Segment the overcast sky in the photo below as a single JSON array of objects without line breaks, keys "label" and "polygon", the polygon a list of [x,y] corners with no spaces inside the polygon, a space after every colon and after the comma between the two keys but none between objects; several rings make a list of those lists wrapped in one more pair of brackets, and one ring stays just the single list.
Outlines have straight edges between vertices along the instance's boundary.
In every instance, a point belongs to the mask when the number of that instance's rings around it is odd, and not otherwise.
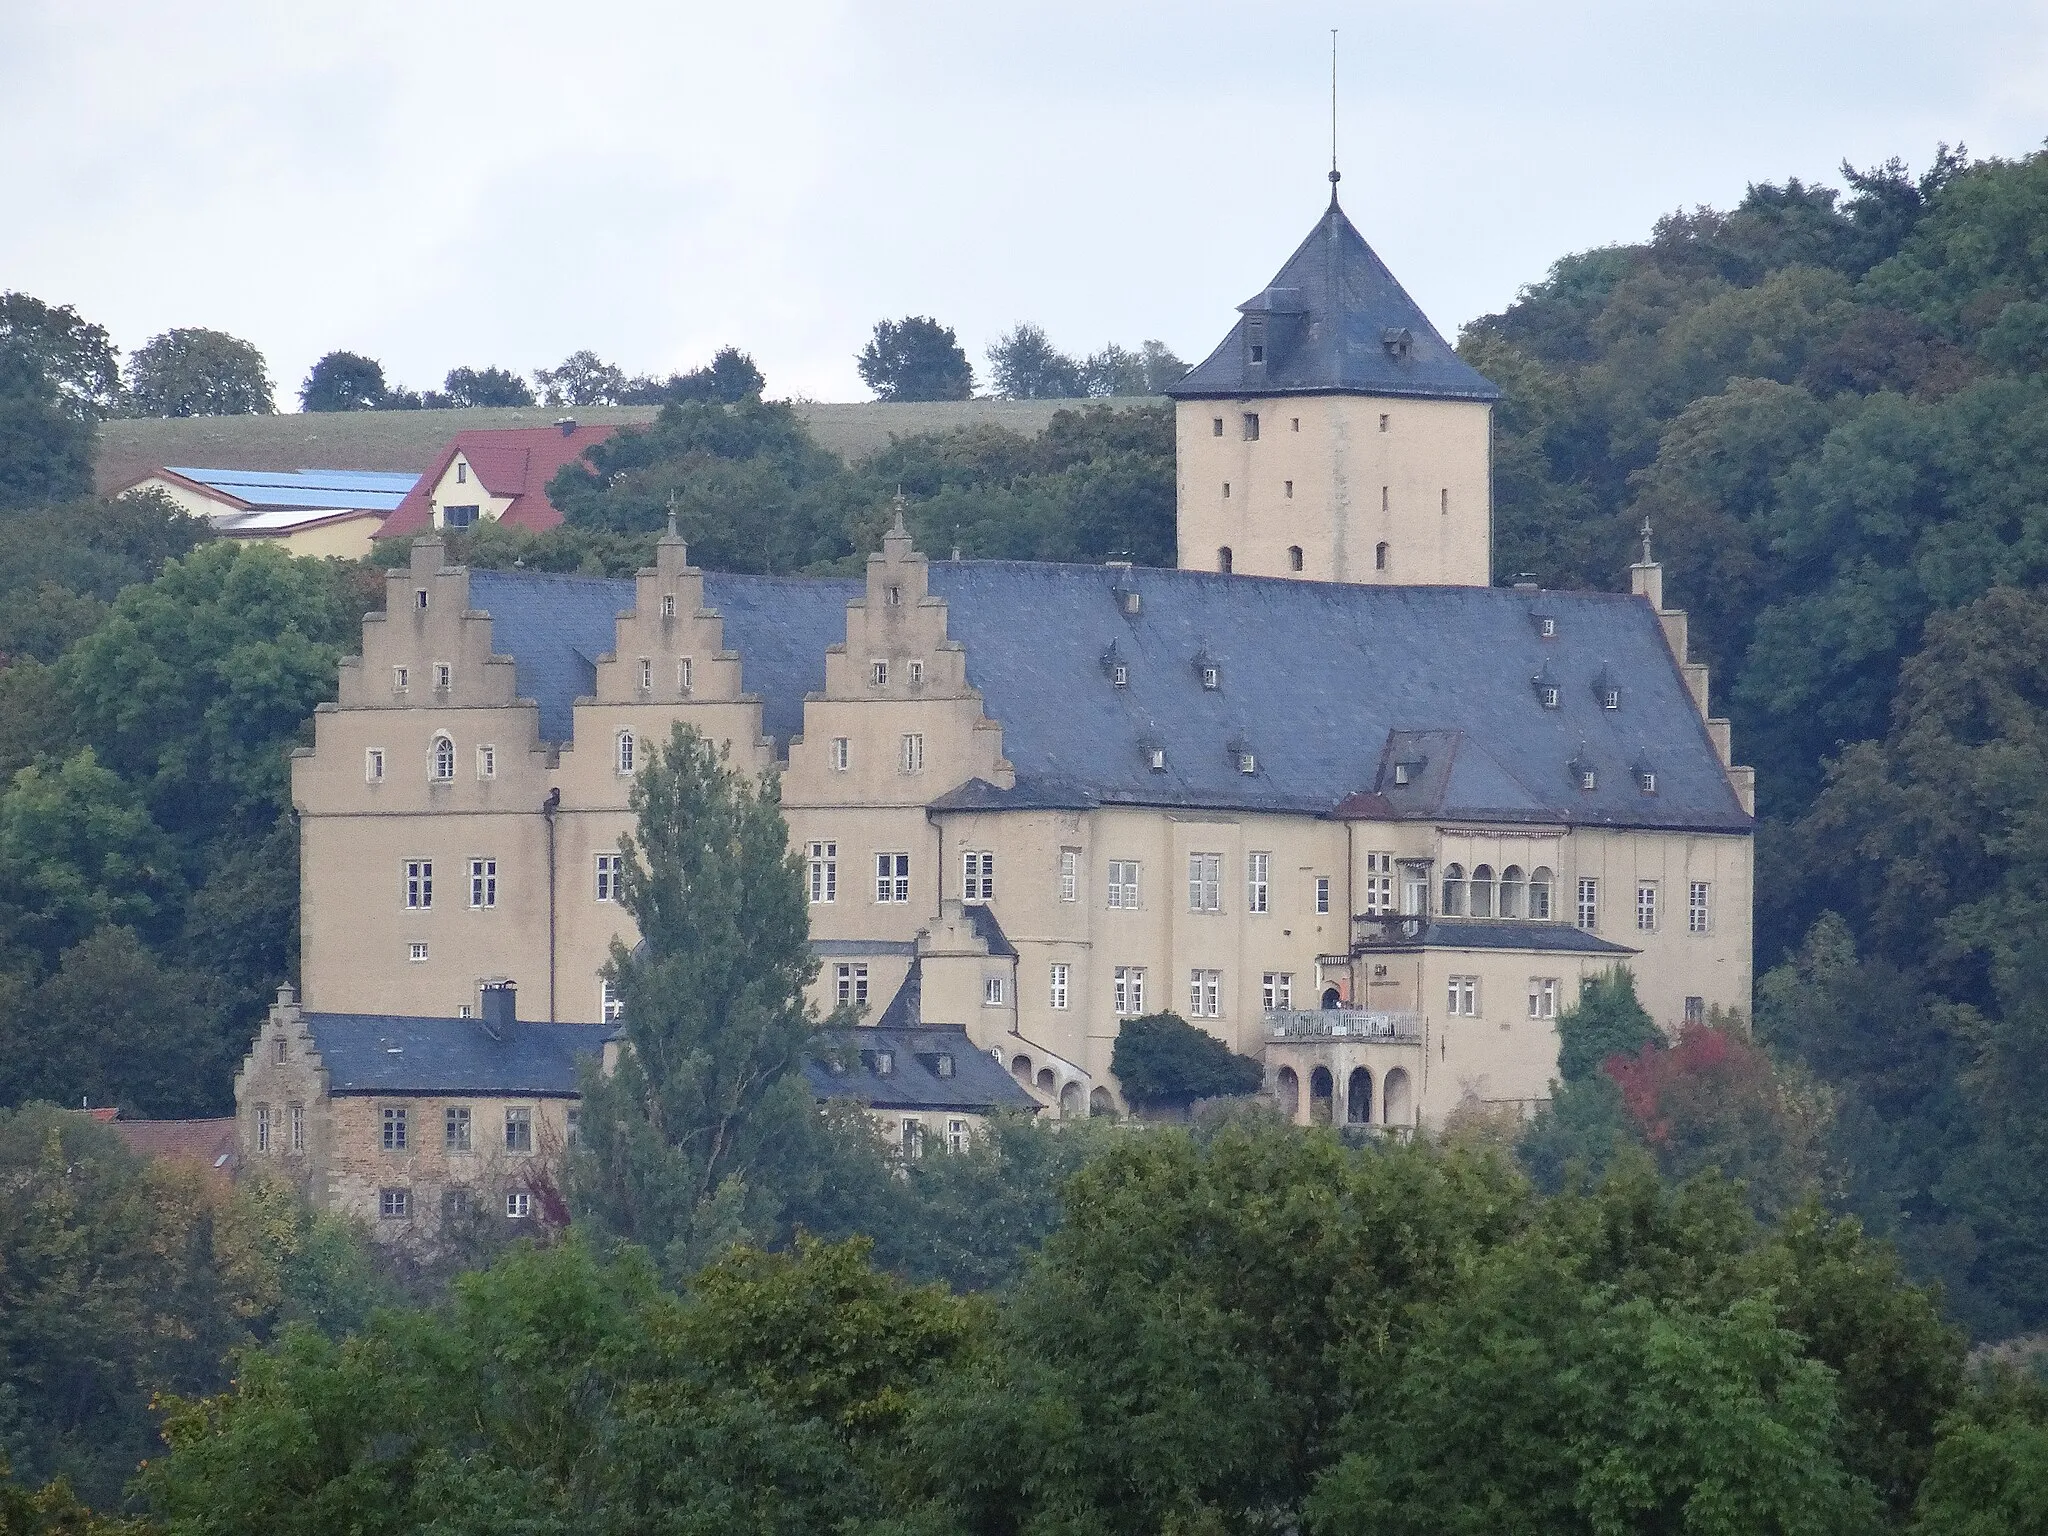
[{"label": "overcast sky", "polygon": [[752,352],[775,394],[864,399],[851,359],[879,317],[930,313],[955,328],[985,378],[984,346],[1017,320],[1035,320],[1070,351],[1157,337],[1195,361],[1312,224],[1328,193],[1328,28],[1341,28],[1340,146],[1346,209],[1443,332],[1501,306],[1562,253],[1644,235],[1655,216],[1680,206],[1733,203],[1752,179],[1833,179],[1840,160],[1928,162],[1938,139],[2014,157],[2048,137],[2048,4],[2042,0],[1390,3],[928,3],[702,5],[651,0],[357,0],[317,7],[285,0],[0,0],[0,286],[75,305],[129,350],[173,325],[223,328],[261,347],[286,406],[315,356],[338,347],[378,356],[393,380],[430,388],[455,364],[533,369],[584,346],[636,373],[693,367],[729,341]]}]

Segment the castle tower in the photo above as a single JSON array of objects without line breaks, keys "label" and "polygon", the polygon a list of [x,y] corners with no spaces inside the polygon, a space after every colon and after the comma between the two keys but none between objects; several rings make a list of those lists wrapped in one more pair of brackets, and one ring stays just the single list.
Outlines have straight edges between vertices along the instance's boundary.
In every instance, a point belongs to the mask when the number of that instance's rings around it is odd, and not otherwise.
[{"label": "castle tower", "polygon": [[1350,222],[1337,202],[1334,174],[1328,211],[1265,289],[1239,307],[1240,318],[1216,351],[1166,392],[1176,401],[1178,562],[1182,568],[1346,582],[1415,585],[1488,585],[1491,581],[1491,411],[1500,391],[1456,355]]}]

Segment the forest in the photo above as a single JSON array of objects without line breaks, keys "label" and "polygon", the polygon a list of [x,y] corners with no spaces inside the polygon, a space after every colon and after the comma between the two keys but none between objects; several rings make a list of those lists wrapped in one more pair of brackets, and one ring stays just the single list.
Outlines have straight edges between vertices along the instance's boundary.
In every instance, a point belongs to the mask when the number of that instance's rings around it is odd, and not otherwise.
[{"label": "forest", "polygon": [[[88,1122],[38,1105],[87,1099],[143,1115],[218,1114],[264,996],[294,965],[297,887],[286,757],[382,590],[378,570],[234,546],[164,504],[83,500],[100,376],[85,322],[10,295],[0,318],[0,1110],[0,1451],[14,1463],[0,1526],[82,1530],[59,1473],[100,1509],[127,1512],[180,1529],[644,1528],[633,1512],[667,1508],[680,1528],[1077,1531],[1476,1530],[1516,1518],[1540,1530],[2031,1530],[2048,1504],[2048,1408],[2021,1374],[2048,1310],[2048,200],[2048,155],[1976,162],[1943,147],[1925,169],[1843,167],[1843,186],[1756,184],[1735,209],[1673,213],[1639,243],[1570,255],[1458,343],[1496,383],[1496,572],[1556,586],[1620,587],[1645,525],[1759,788],[1756,1008],[1664,1042],[1616,974],[1573,1010],[1554,1105],[1529,1126],[1453,1125],[1434,1147],[1347,1147],[1229,1110],[1140,1136],[1013,1129],[899,1179],[838,1128],[685,1223],[627,1198],[647,1181],[586,1166],[575,1233],[542,1251],[475,1252],[467,1276],[394,1274],[355,1237],[263,1192],[166,1186]],[[472,563],[623,573],[673,512],[706,567],[824,573],[854,568],[902,495],[922,548],[969,557],[1172,560],[1171,416],[1157,407],[1066,412],[1038,439],[996,430],[909,440],[845,466],[753,387],[736,399],[678,399],[556,482],[563,529],[463,535]],[[1733,1456],[1753,1481],[1715,1482]]]}]

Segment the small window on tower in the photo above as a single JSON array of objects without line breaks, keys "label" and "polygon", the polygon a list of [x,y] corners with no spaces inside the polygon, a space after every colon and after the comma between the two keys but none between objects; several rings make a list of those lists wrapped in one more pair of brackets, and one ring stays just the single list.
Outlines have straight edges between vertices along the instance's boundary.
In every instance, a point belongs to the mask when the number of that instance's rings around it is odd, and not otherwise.
[{"label": "small window on tower", "polygon": [[1283,482],[1284,499],[1293,499],[1294,493],[1294,483],[1291,479]]},{"label": "small window on tower", "polygon": [[1229,482],[1223,482],[1222,489],[1222,495],[1223,499],[1229,499],[1231,495],[1231,486]]},{"label": "small window on tower", "polygon": [[1440,492],[1440,512],[1444,514],[1448,514],[1448,488],[1443,488]]},{"label": "small window on tower", "polygon": [[1292,417],[1290,430],[1297,433],[1300,431],[1300,417]]},{"label": "small window on tower", "polygon": [[1256,413],[1244,413],[1242,419],[1244,441],[1258,441],[1260,436],[1260,419]]},{"label": "small window on tower", "polygon": [[1375,570],[1384,571],[1389,570],[1390,548],[1389,543],[1381,542],[1376,546],[1375,555]]},{"label": "small window on tower", "polygon": [[1288,553],[1290,569],[1298,573],[1304,569],[1304,555],[1301,546],[1290,546]]},{"label": "small window on tower", "polygon": [[416,589],[416,608],[421,611],[427,610],[429,606],[429,592],[427,588]]},{"label": "small window on tower", "polygon": [[1382,433],[1388,432],[1390,428],[1390,414],[1381,414],[1378,419],[1378,430]]},{"label": "small window on tower", "polygon": [[662,618],[674,618],[677,612],[676,597],[673,593],[662,594],[660,610]]},{"label": "small window on tower", "polygon": [[1231,573],[1233,569],[1233,553],[1229,546],[1219,548],[1217,557],[1218,563],[1217,567],[1220,573]]},{"label": "small window on tower", "polygon": [[1212,419],[1212,435],[1219,438],[1223,436],[1224,430],[1224,422],[1222,417],[1219,416]]}]

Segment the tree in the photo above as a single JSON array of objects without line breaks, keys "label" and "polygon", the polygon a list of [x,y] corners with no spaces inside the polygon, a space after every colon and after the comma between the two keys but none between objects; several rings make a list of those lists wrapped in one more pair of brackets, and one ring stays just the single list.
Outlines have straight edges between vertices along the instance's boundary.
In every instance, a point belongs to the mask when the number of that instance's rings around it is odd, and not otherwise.
[{"label": "tree", "polygon": [[952,329],[928,317],[910,316],[900,321],[878,320],[871,338],[856,359],[861,378],[882,401],[964,400],[971,397],[974,387],[973,370]]},{"label": "tree", "polygon": [[1196,1099],[1240,1095],[1257,1091],[1264,1079],[1264,1069],[1256,1059],[1235,1054],[1222,1041],[1168,1011],[1125,1020],[1120,1026],[1113,1048],[1111,1068],[1127,1101],[1138,1108],[1186,1108]]},{"label": "tree", "polygon": [[1188,372],[1188,366],[1163,343],[1147,339],[1135,353],[1113,343],[1087,357],[1080,366],[1086,394],[1094,396],[1136,396],[1157,395]]},{"label": "tree", "polygon": [[553,369],[537,369],[533,378],[543,392],[544,402],[550,407],[607,405],[618,404],[625,387],[625,378],[618,366],[602,361],[592,350],[575,351]]},{"label": "tree", "polygon": [[0,511],[70,501],[89,493],[95,433],[93,420],[66,406],[56,387],[43,374],[37,362],[27,354],[0,348]]},{"label": "tree", "polygon": [[308,412],[329,412],[383,408],[387,398],[387,385],[381,362],[360,354],[337,350],[324,355],[316,361],[299,390],[301,408]]},{"label": "tree", "polygon": [[1632,971],[1623,965],[1582,980],[1577,1000],[1557,1017],[1560,1076],[1568,1083],[1584,1080],[1594,1075],[1609,1058],[1619,1054],[1633,1054],[1646,1046],[1663,1043],[1660,1031],[1637,999]]},{"label": "tree", "polygon": [[634,920],[642,942],[632,953],[615,941],[608,971],[622,1001],[627,1045],[612,1076],[586,1082],[581,1152],[572,1165],[577,1208],[615,1234],[649,1246],[673,1274],[685,1272],[729,1242],[773,1233],[792,1173],[816,1135],[817,1117],[799,1065],[813,1026],[802,991],[814,977],[799,855],[790,846],[773,781],[748,782],[695,730],[677,723],[630,791],[636,831],[622,842],[621,903]]},{"label": "tree", "polygon": [[988,356],[996,392],[1009,399],[1072,398],[1089,393],[1081,364],[1053,347],[1041,326],[1021,322],[989,347]]},{"label": "tree", "polygon": [[26,358],[72,412],[85,419],[103,419],[118,406],[121,389],[118,355],[104,327],[86,322],[70,305],[50,305],[25,293],[0,291],[0,352]]},{"label": "tree", "polygon": [[618,404],[658,404],[709,401],[731,404],[761,399],[766,380],[750,356],[729,345],[719,350],[708,366],[670,375],[666,381],[644,376],[629,381],[619,393]]},{"label": "tree", "polygon": [[445,377],[443,389],[446,405],[458,408],[487,407],[520,407],[534,405],[535,398],[531,390],[519,376],[501,368],[493,366],[480,369],[461,367],[450,370]]},{"label": "tree", "polygon": [[274,413],[275,408],[264,356],[251,344],[215,330],[182,327],[156,336],[134,352],[129,359],[124,400],[127,413],[138,416],[180,417]]}]

